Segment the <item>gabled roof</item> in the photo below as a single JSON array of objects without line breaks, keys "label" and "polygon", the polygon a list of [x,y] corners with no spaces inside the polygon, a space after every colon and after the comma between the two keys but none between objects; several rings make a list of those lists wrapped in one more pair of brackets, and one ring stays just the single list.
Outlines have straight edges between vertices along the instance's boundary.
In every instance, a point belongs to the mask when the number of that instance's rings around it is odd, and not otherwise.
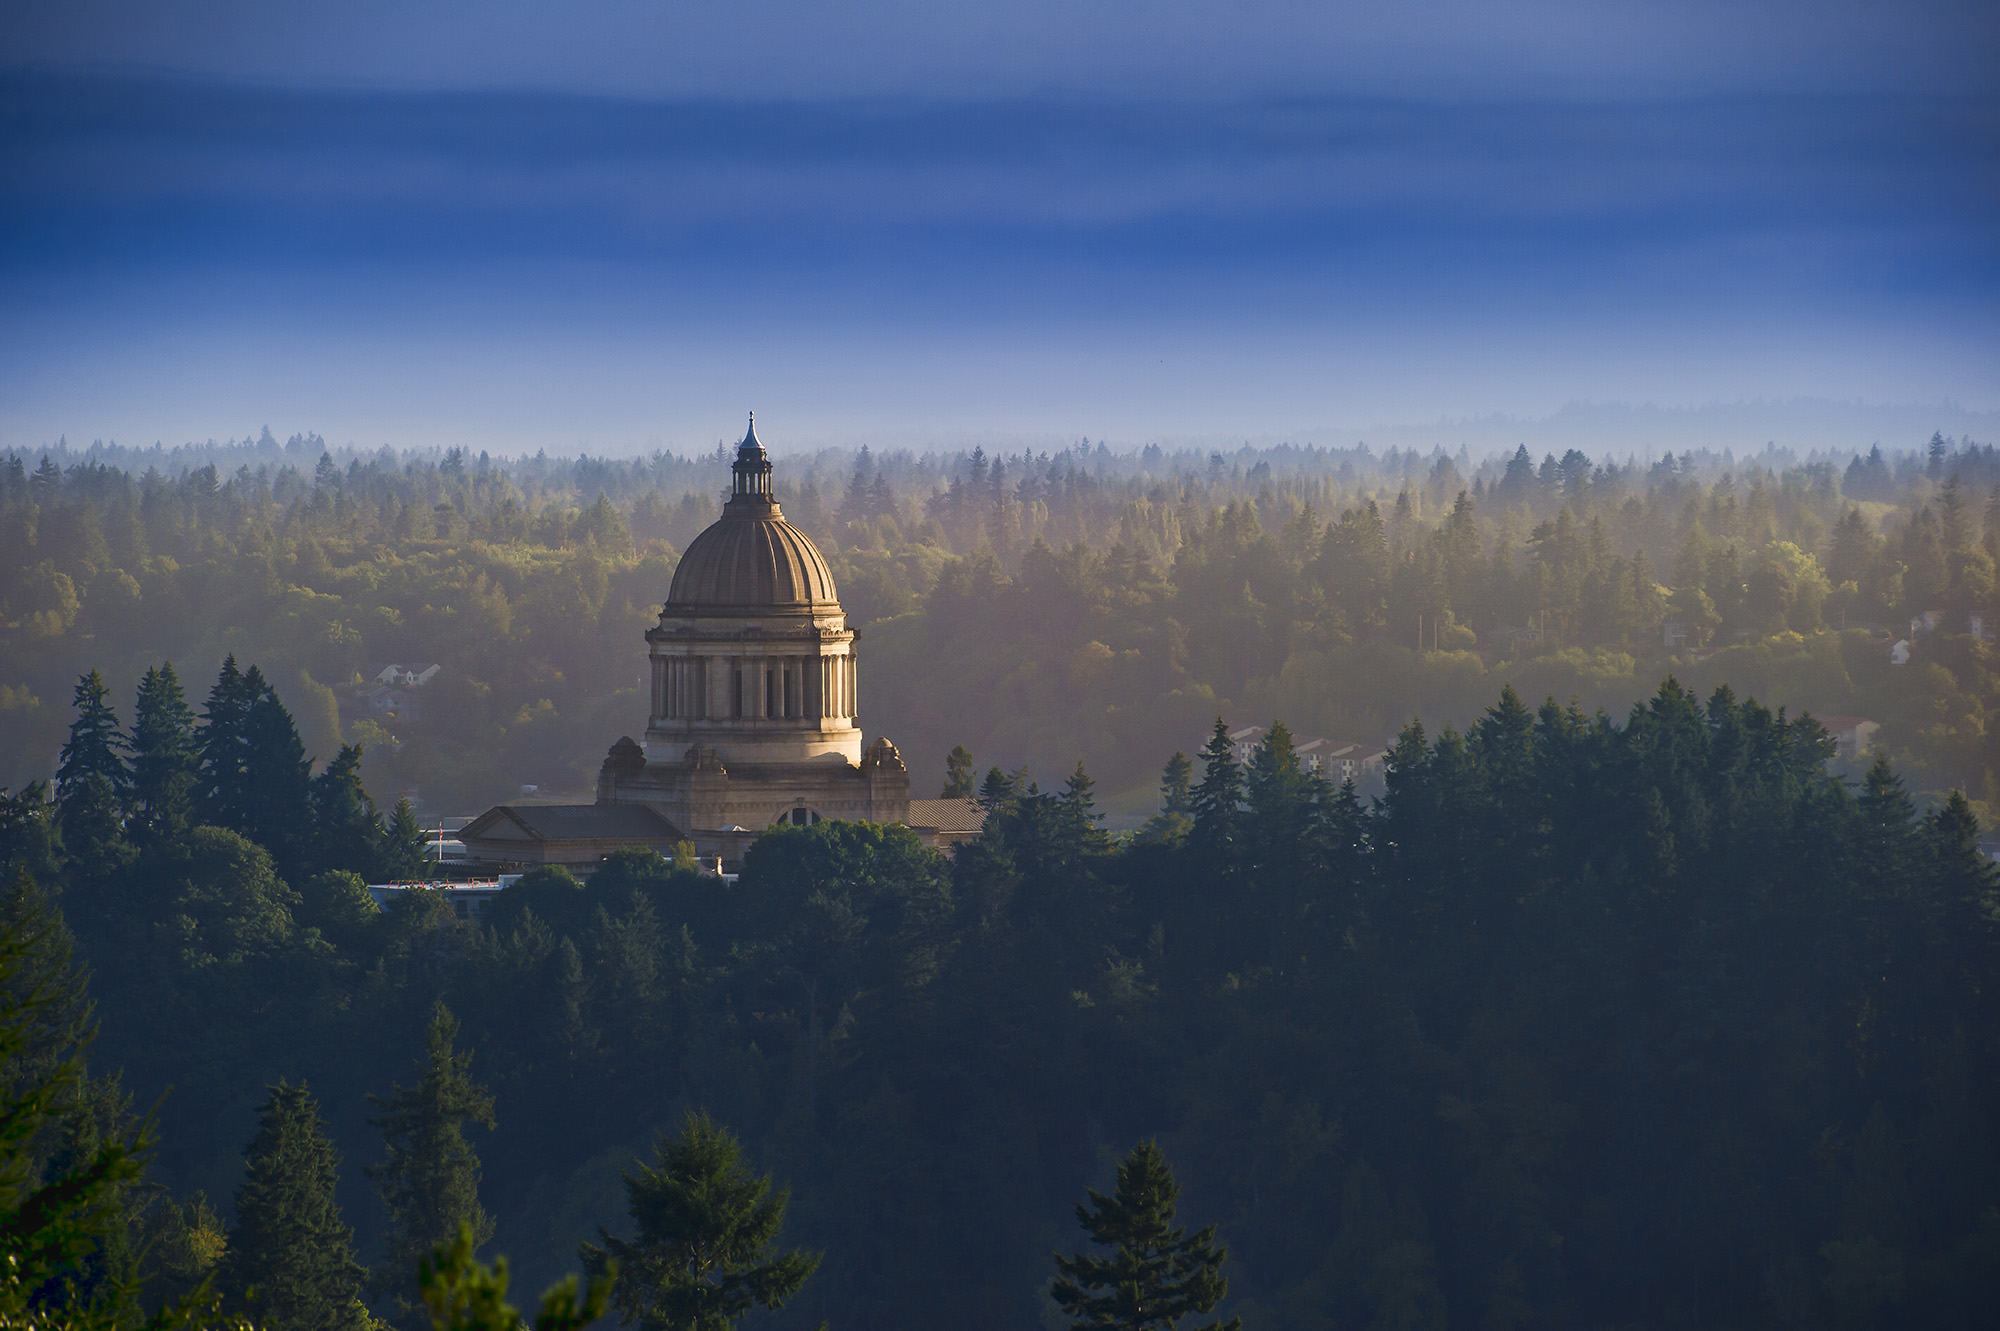
[{"label": "gabled roof", "polygon": [[983,828],[986,812],[978,800],[966,798],[943,798],[931,800],[910,800],[906,826],[944,832],[978,832]]},{"label": "gabled roof", "polygon": [[663,816],[647,806],[619,804],[495,806],[460,830],[459,839],[527,840],[536,842],[601,840],[676,841],[682,838],[679,830]]}]

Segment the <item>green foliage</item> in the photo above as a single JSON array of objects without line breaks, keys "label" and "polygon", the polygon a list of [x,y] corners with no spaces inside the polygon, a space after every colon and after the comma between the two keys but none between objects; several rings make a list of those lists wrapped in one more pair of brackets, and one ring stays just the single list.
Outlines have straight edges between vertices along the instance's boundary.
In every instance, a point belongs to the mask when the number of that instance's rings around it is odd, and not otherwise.
[{"label": "green foliage", "polygon": [[974,793],[973,778],[974,763],[972,753],[962,744],[956,744],[947,756],[945,781],[939,798],[972,798]]},{"label": "green foliage", "polygon": [[[434,1331],[514,1331],[525,1323],[519,1311],[504,1300],[510,1281],[506,1258],[498,1258],[490,1269],[476,1259],[472,1224],[461,1221],[454,1237],[421,1259],[418,1271],[420,1297]],[[615,1273],[615,1262],[611,1274],[593,1278],[580,1296],[574,1275],[543,1293],[533,1325],[534,1331],[576,1331],[598,1320],[605,1311]]]},{"label": "green foliage", "polygon": [[86,1117],[91,1084],[84,1058],[94,1033],[80,975],[69,965],[67,932],[30,879],[18,874],[10,885],[0,926],[0,1176],[0,1324],[25,1324],[45,1306],[56,1320],[110,1327],[128,1312],[135,1292],[115,1261],[124,1246],[129,1192],[140,1180],[154,1143],[150,1125],[141,1125],[106,1141]]},{"label": "green foliage", "polygon": [[[1228,1280],[1219,1273],[1228,1252],[1216,1246],[1213,1224],[1191,1234],[1173,1226],[1180,1188],[1156,1143],[1144,1140],[1119,1164],[1114,1195],[1089,1190],[1089,1205],[1076,1207],[1077,1218],[1094,1243],[1113,1250],[1108,1256],[1085,1252],[1055,1259],[1060,1275],[1051,1285],[1051,1297],[1078,1327],[1098,1327],[1134,1331],[1175,1327],[1186,1316],[1209,1313],[1228,1292]],[[1207,1323],[1201,1331],[1242,1331],[1240,1318]]]},{"label": "green foliage", "polygon": [[166,839],[184,833],[193,817],[200,765],[194,713],[187,703],[172,662],[148,668],[138,688],[131,739],[133,820],[138,833]]},{"label": "green foliage", "polygon": [[359,1297],[366,1272],[354,1257],[352,1230],[343,1221],[334,1198],[339,1162],[315,1103],[304,1086],[281,1081],[269,1087],[269,1097],[259,1109],[259,1131],[245,1151],[246,1178],[236,1192],[237,1225],[230,1235],[221,1287],[269,1331],[369,1331],[371,1320]]},{"label": "green foliage", "polygon": [[390,1096],[374,1098],[383,1115],[372,1121],[382,1130],[386,1159],[371,1170],[390,1218],[385,1260],[377,1275],[377,1286],[406,1320],[418,1304],[405,1282],[412,1267],[434,1249],[448,1246],[464,1226],[475,1247],[490,1240],[495,1223],[478,1202],[479,1161],[464,1133],[466,1123],[495,1127],[493,1096],[470,1078],[471,1051],[454,1050],[459,1023],[441,1001],[434,1007],[426,1034],[423,1075],[415,1087],[396,1086]]},{"label": "green foliage", "polygon": [[736,1137],[700,1112],[689,1111],[678,1139],[660,1137],[651,1163],[624,1177],[635,1238],[625,1241],[600,1230],[601,1245],[583,1244],[579,1253],[593,1276],[609,1276],[615,1267],[612,1301],[627,1321],[637,1321],[653,1331],[729,1331],[754,1307],[778,1308],[797,1293],[821,1262],[819,1253],[774,1251],[789,1199],[788,1189],[772,1190],[770,1179],[744,1171]]}]

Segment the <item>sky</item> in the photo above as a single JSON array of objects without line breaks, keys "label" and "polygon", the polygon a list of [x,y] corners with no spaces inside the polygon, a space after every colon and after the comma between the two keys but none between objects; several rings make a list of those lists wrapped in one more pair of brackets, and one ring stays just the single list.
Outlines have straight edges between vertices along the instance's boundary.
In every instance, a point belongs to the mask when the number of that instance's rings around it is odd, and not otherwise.
[{"label": "sky", "polygon": [[1500,447],[1515,438],[1845,447],[2000,432],[2000,5],[1896,3],[1175,3],[812,4],[524,3],[0,3],[0,447],[197,440],[314,430],[336,443],[615,453],[712,447],[754,408],[771,445],[1395,440]]}]

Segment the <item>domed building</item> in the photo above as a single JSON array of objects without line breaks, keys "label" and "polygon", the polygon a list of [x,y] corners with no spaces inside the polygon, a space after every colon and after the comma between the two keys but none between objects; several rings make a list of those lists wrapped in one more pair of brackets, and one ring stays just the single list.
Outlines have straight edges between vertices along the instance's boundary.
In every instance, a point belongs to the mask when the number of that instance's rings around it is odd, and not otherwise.
[{"label": "domed building", "polygon": [[469,852],[488,862],[593,864],[609,848],[644,844],[668,853],[679,840],[693,841],[700,855],[733,861],[760,830],[780,821],[802,825],[828,818],[907,823],[911,808],[909,775],[894,745],[880,737],[865,749],[858,719],[860,694],[855,631],[848,629],[827,561],[809,538],[785,520],[772,488],[772,464],[754,429],[754,415],[733,463],[732,491],[720,518],[690,543],[676,569],[656,626],[646,632],[650,660],[650,707],[643,743],[626,736],[612,745],[600,772],[593,806],[511,806],[493,809],[460,832]]}]

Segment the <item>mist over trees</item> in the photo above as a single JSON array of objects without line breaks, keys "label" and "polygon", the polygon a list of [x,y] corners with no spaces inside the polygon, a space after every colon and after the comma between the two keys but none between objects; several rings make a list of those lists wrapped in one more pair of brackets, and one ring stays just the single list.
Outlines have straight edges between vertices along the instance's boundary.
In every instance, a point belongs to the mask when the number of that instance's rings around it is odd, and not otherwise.
[{"label": "mist over trees", "polygon": [[[1304,734],[1382,743],[1412,714],[1466,724],[1504,683],[1622,712],[1671,668],[1702,691],[1725,681],[1772,704],[1880,721],[1876,739],[1922,791],[1964,788],[1984,815],[1994,812],[1993,672],[1971,619],[1991,633],[1999,461],[1988,446],[1941,438],[1897,452],[1817,456],[1687,453],[1654,459],[1449,453],[1289,446],[1218,453],[1114,452],[1099,443],[1039,454],[821,452],[778,460],[784,511],[827,551],[851,621],[864,629],[865,723],[927,766],[962,742],[1007,769],[1088,759],[1118,811],[1143,814],[1160,753],[1195,746],[1218,711],[1242,724],[1283,714]],[[291,707],[306,757],[325,765],[355,742],[366,787],[383,807],[414,790],[430,813],[472,813],[527,786],[585,792],[610,741],[643,725],[642,643],[682,547],[717,513],[728,453],[617,459],[345,451],[307,434],[279,441],[173,450],[59,449],[0,460],[0,744],[11,785],[53,775],[75,679],[93,667],[121,698],[163,660],[205,674],[232,653],[257,662]],[[416,717],[373,713],[360,702],[360,676],[390,661],[439,662]],[[1913,640],[1912,664],[1891,669],[1889,643]]]}]

